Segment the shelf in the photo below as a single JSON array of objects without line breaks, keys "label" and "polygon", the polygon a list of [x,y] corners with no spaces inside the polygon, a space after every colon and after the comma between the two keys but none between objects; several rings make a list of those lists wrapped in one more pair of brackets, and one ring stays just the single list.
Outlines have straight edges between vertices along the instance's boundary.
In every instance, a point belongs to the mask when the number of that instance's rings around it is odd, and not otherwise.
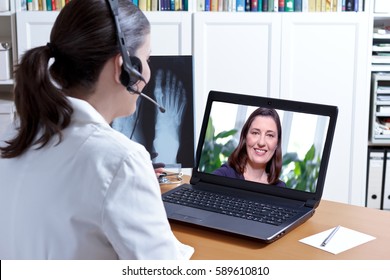
[{"label": "shelf", "polygon": [[374,33],[373,35],[373,39],[390,39],[390,34],[380,34]]},{"label": "shelf", "polygon": [[372,56],[372,63],[375,64],[390,64],[390,56],[384,55],[385,56],[381,56],[375,55],[376,56]]},{"label": "shelf", "polygon": [[371,72],[389,72],[390,74],[390,65],[386,64],[372,64],[371,67]]},{"label": "shelf", "polygon": [[390,112],[384,113],[376,112],[375,115],[377,117],[390,117]]},{"label": "shelf", "polygon": [[390,101],[378,101],[377,99],[376,104],[376,105],[381,106],[390,106]]},{"label": "shelf", "polygon": [[6,11],[4,12],[0,12],[0,17],[5,16],[10,16],[14,13],[10,11]]},{"label": "shelf", "polygon": [[0,80],[0,86],[3,85],[7,85],[12,86],[13,84],[13,80],[11,79],[9,80]]}]

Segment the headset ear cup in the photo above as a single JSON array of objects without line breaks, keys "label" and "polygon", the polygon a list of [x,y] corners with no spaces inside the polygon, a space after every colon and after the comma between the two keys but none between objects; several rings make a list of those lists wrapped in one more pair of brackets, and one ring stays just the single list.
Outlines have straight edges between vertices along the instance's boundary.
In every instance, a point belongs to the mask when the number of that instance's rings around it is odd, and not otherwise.
[{"label": "headset ear cup", "polygon": [[142,63],[140,59],[138,57],[134,56],[130,56],[130,60],[132,64],[133,68],[141,74],[142,74]]},{"label": "headset ear cup", "polygon": [[122,64],[120,78],[121,84],[127,88],[129,86],[130,80],[130,73],[126,70],[124,66]]},{"label": "headset ear cup", "polygon": [[128,69],[123,63],[120,76],[120,80],[122,84],[123,85],[127,88],[132,86],[138,82],[142,77],[141,75],[142,71],[142,64],[141,60],[137,57],[131,56],[130,59],[131,65],[131,69]]},{"label": "headset ear cup", "polygon": [[139,81],[142,74],[142,64],[141,60],[137,57],[133,56],[130,56],[130,59],[133,69],[136,70],[137,73],[132,73],[131,78],[131,85],[133,85]]}]

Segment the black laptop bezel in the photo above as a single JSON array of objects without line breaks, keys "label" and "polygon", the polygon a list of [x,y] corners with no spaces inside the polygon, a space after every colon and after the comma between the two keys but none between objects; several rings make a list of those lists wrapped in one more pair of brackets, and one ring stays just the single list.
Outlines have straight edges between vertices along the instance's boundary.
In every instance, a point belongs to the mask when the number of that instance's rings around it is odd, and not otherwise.
[{"label": "black laptop bezel", "polygon": [[[285,198],[297,200],[301,201],[314,208],[318,206],[322,197],[325,181],[336,125],[338,113],[338,108],[337,106],[282,99],[241,94],[211,90],[209,93],[207,101],[196,153],[195,165],[192,172],[190,183],[196,185],[203,182],[267,194],[280,196]],[[198,171],[202,149],[204,142],[208,121],[213,102],[224,102],[251,106],[271,108],[287,111],[311,114],[329,117],[329,122],[320,167],[316,190],[314,193],[284,188],[282,192],[279,187],[247,181],[243,185],[243,180],[228,178]]]}]

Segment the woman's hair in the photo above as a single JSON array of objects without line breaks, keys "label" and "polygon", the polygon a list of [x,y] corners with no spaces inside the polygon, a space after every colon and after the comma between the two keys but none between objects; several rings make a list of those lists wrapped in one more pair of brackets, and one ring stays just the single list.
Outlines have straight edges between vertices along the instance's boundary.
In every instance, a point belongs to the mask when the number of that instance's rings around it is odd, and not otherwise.
[{"label": "woman's hair", "polygon": [[[15,82],[14,99],[18,118],[18,133],[14,138],[6,142],[7,146],[0,148],[1,156],[5,158],[17,157],[30,147],[37,144],[37,148],[41,148],[47,144],[54,135],[58,135],[59,143],[62,137],[62,132],[70,123],[73,110],[66,96],[73,90],[83,91],[87,95],[92,93],[99,76],[106,62],[120,52],[117,40],[117,32],[111,10],[107,0],[71,0],[60,12],[51,31],[50,42],[45,46],[36,47],[26,51],[16,69],[14,75]],[[119,0],[119,20],[129,54],[134,54],[139,47],[144,43],[146,35],[150,33],[150,24],[144,14],[128,0]],[[49,62],[52,57],[53,62],[49,68]]]},{"label": "woman's hair", "polygon": [[251,114],[245,123],[241,131],[239,143],[235,149],[230,156],[228,160],[229,165],[236,170],[237,173],[243,174],[245,170],[246,165],[248,158],[246,147],[246,137],[248,133],[250,127],[254,119],[259,116],[266,117],[271,117],[275,122],[277,127],[278,139],[277,147],[271,160],[267,163],[266,167],[266,171],[268,175],[268,181],[270,184],[274,184],[278,182],[282,166],[282,152],[280,143],[281,143],[282,132],[280,120],[278,113],[274,109],[264,108],[258,108]]}]

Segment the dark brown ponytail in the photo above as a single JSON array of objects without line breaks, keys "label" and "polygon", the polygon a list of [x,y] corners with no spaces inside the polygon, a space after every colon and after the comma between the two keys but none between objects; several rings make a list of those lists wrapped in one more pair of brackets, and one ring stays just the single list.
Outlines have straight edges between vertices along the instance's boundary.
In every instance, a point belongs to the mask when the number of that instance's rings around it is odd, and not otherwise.
[{"label": "dark brown ponytail", "polygon": [[8,147],[1,147],[1,156],[5,158],[10,158],[19,156],[31,145],[37,144],[39,148],[47,144],[53,135],[58,135],[61,141],[61,130],[65,128],[70,122],[72,109],[62,91],[53,85],[50,79],[48,68],[48,63],[52,53],[50,47],[46,46],[31,49],[26,52],[23,57],[20,64],[16,67],[15,76],[16,85],[14,91],[15,106],[19,117],[18,124],[18,133],[15,138],[7,142]]}]

